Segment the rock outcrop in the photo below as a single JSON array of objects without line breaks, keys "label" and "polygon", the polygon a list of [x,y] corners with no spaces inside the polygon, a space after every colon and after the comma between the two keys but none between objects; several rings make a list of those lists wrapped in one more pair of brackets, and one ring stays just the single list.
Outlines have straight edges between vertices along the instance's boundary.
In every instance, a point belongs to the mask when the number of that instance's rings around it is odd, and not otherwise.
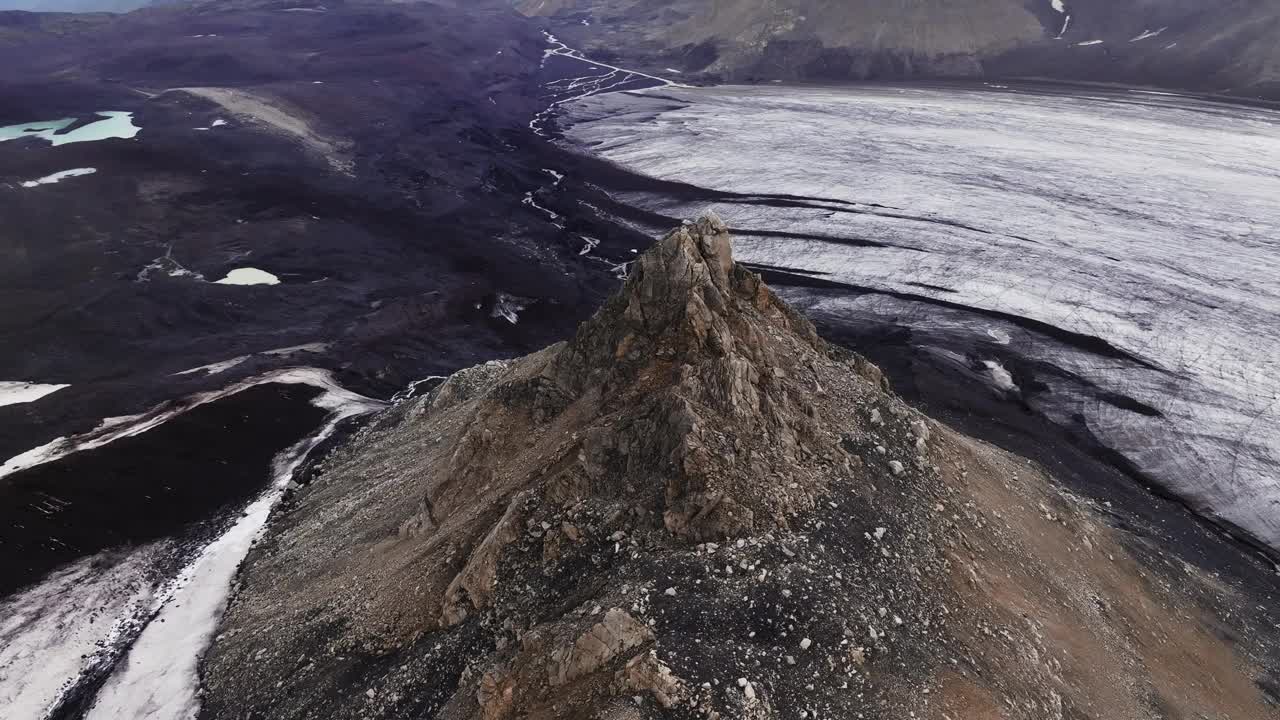
[{"label": "rock outcrop", "polygon": [[315,480],[292,496],[247,562],[218,639],[204,661],[206,718],[723,718],[1043,718],[1273,717],[1277,630],[1257,609],[1277,587],[1250,585],[1165,556],[1112,526],[1117,513],[1066,492],[1039,467],[939,425],[897,400],[874,365],[824,341],[749,270],[733,262],[726,227],[707,216],[669,234],[635,262],[623,287],[571,340],[519,360],[491,363],[455,374],[427,396],[395,406],[324,462]]}]

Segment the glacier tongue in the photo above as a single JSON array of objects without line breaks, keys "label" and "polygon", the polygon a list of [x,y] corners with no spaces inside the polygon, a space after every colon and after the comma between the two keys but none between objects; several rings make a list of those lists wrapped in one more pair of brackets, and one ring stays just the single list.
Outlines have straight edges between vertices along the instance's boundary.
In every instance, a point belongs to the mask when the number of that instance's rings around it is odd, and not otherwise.
[{"label": "glacier tongue", "polygon": [[[1089,432],[1155,482],[1207,516],[1224,520],[1275,548],[1280,542],[1280,382],[1270,360],[1280,356],[1280,266],[1268,238],[1280,237],[1280,112],[1135,91],[1041,92],[1025,86],[999,93],[964,88],[932,89],[918,87],[856,89],[730,87],[662,90],[660,100],[637,93],[589,98],[568,106],[567,137],[632,171],[705,189],[693,203],[677,195],[630,191],[619,199],[671,217],[703,209],[707,198],[746,235],[737,249],[740,260],[818,278],[858,298],[877,293],[971,311],[970,334],[986,340],[994,316],[1034,330],[1002,351],[1081,379],[1083,391],[1039,394],[1030,399],[1050,418],[1082,417]],[[1075,338],[1076,350],[1045,339],[1044,333]],[[909,326],[929,319],[908,316],[896,320]]]}]

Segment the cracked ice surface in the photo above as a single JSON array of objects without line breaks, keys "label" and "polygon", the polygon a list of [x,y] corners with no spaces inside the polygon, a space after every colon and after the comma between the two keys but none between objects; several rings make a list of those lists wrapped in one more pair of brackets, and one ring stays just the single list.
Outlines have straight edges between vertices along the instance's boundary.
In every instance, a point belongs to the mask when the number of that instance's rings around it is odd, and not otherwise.
[{"label": "cracked ice surface", "polygon": [[[1001,345],[1158,411],[1144,413],[1059,388],[1034,400],[1047,415],[1063,420],[1081,412],[1092,434],[1192,506],[1236,525],[1280,548],[1280,166],[1280,112],[1135,92],[1052,94],[954,89],[721,87],[705,89],[662,88],[660,100],[635,93],[592,97],[569,105],[568,138],[611,160],[648,175],[736,193],[800,195],[802,207],[782,207],[747,198],[712,205],[735,228],[766,233],[736,240],[738,260],[821,274],[824,281],[970,308],[969,333]],[[1114,353],[1038,340],[1009,323],[992,323],[993,311],[1110,344]],[[674,197],[633,193],[618,198],[679,218],[706,208]],[[829,317],[864,309],[873,296],[853,292],[810,307]]]}]

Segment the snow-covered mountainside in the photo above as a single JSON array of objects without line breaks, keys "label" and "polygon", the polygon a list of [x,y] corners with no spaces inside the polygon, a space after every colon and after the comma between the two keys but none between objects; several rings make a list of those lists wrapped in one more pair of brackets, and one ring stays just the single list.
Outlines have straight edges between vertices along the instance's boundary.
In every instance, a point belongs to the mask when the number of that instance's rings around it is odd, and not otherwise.
[{"label": "snow-covered mountainside", "polygon": [[1191,0],[922,0],[825,2],[821,0],[667,0],[663,2],[632,0],[517,0],[521,12],[550,18],[557,32],[594,51],[618,54],[681,70],[730,80],[811,79],[898,79],[908,77],[1042,76],[1078,80],[1156,84],[1250,95],[1280,95],[1280,4],[1269,0],[1239,0],[1208,4]]}]

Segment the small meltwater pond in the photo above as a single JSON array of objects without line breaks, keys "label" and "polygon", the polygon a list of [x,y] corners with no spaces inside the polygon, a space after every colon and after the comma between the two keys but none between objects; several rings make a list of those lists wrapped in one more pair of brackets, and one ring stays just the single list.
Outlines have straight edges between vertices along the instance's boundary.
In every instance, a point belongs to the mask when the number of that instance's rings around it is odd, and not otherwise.
[{"label": "small meltwater pond", "polygon": [[94,121],[67,132],[62,132],[77,122],[76,118],[66,118],[49,121],[43,121],[0,127],[0,142],[29,137],[37,137],[45,140],[54,146],[73,143],[99,141],[113,138],[128,139],[135,137],[142,129],[133,122],[133,113],[122,111],[102,111],[95,113],[104,119]]}]

